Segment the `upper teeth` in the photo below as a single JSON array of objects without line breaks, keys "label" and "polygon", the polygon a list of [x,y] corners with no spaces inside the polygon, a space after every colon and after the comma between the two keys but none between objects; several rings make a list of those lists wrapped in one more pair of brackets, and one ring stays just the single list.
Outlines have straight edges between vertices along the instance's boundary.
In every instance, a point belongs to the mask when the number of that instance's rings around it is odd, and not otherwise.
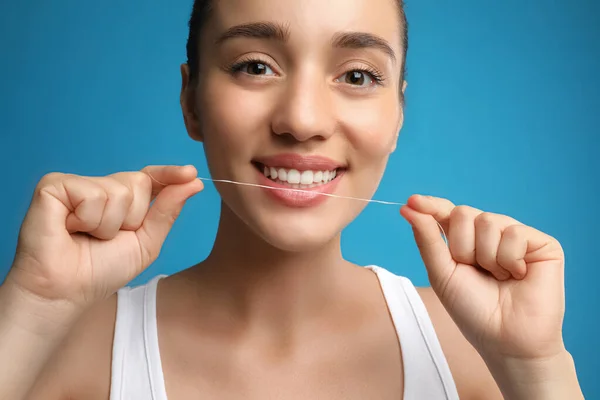
[{"label": "upper teeth", "polygon": [[264,173],[265,176],[274,180],[278,180],[292,184],[299,184],[306,185],[322,183],[326,183],[332,180],[336,177],[336,170],[328,171],[313,171],[309,170],[301,172],[295,169],[289,169],[268,167],[264,166]]}]

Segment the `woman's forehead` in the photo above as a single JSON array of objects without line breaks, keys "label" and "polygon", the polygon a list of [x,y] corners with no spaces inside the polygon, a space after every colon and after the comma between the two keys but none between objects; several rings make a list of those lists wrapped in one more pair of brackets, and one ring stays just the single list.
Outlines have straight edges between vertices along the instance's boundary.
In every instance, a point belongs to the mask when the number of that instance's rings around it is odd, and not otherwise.
[{"label": "woman's forehead", "polygon": [[261,22],[269,22],[284,27],[290,41],[294,42],[303,41],[317,42],[322,41],[329,41],[341,32],[363,32],[372,34],[382,38],[389,42],[395,51],[399,51],[401,44],[401,29],[397,0],[217,0],[213,0],[214,4],[209,24],[214,28],[205,33],[218,37],[228,30],[235,26]]}]

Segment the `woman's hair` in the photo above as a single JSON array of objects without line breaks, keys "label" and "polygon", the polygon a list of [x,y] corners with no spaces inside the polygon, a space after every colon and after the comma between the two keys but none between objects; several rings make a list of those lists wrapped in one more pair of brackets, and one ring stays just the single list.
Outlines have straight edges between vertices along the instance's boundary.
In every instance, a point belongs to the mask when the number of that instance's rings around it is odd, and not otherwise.
[{"label": "woman's hair", "polygon": [[[189,33],[187,45],[187,63],[189,68],[191,82],[197,79],[199,67],[199,39],[202,29],[210,14],[213,0],[194,0],[192,12],[189,22]],[[404,8],[404,0],[393,0],[397,3],[399,11],[400,23],[402,26],[401,32],[402,52],[402,61],[400,86],[402,89],[402,82],[404,81],[406,72],[406,56],[408,48],[408,24]]]}]

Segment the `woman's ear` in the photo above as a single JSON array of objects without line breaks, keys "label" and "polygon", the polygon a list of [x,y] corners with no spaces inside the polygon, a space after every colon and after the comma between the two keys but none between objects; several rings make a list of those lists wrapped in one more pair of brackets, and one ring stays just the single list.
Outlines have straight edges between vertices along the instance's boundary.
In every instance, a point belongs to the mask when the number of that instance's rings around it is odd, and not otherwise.
[{"label": "woman's ear", "polygon": [[180,96],[180,102],[185,125],[189,136],[193,139],[202,142],[203,140],[203,136],[200,127],[200,122],[196,110],[196,103],[195,90],[192,86],[189,67],[187,64],[181,64],[181,70],[182,84]]},{"label": "woman's ear", "polygon": [[398,122],[396,130],[396,135],[394,140],[392,146],[390,153],[393,153],[396,149],[399,136],[401,130],[404,122],[404,101],[405,91],[407,86],[407,82],[403,80],[402,93],[399,112]]}]

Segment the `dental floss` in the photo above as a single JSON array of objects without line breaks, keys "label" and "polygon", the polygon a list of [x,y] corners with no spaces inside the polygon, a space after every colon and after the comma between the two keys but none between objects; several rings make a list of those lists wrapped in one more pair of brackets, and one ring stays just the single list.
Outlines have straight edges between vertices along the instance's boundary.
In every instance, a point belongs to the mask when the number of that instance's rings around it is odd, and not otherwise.
[{"label": "dental floss", "polygon": [[[302,189],[274,187],[270,186],[229,180],[198,177],[197,179],[204,181],[223,183],[245,186],[263,188],[273,190],[281,190],[297,192],[306,192]],[[310,191],[310,193],[314,193],[328,197],[352,200],[369,203],[373,203],[387,205],[394,205],[401,206],[406,205],[405,203],[368,199],[324,193],[322,192]],[[436,221],[436,222],[442,233],[445,243],[448,244],[446,233],[440,223]],[[161,185],[168,186],[154,178],[150,173],[146,172],[150,178]]]},{"label": "dental floss", "polygon": [[[226,183],[240,185],[263,188],[274,190],[281,190],[297,192],[306,192],[302,189],[288,188],[273,187],[264,185],[248,183],[239,182],[228,180],[213,179],[207,178],[203,178],[199,177],[200,180],[207,181]],[[324,196],[336,198],[355,200],[364,202],[368,202],[389,205],[405,205],[401,203],[385,201],[369,199],[365,199],[353,197],[337,195],[326,193],[312,191],[309,193],[316,193]]]}]

